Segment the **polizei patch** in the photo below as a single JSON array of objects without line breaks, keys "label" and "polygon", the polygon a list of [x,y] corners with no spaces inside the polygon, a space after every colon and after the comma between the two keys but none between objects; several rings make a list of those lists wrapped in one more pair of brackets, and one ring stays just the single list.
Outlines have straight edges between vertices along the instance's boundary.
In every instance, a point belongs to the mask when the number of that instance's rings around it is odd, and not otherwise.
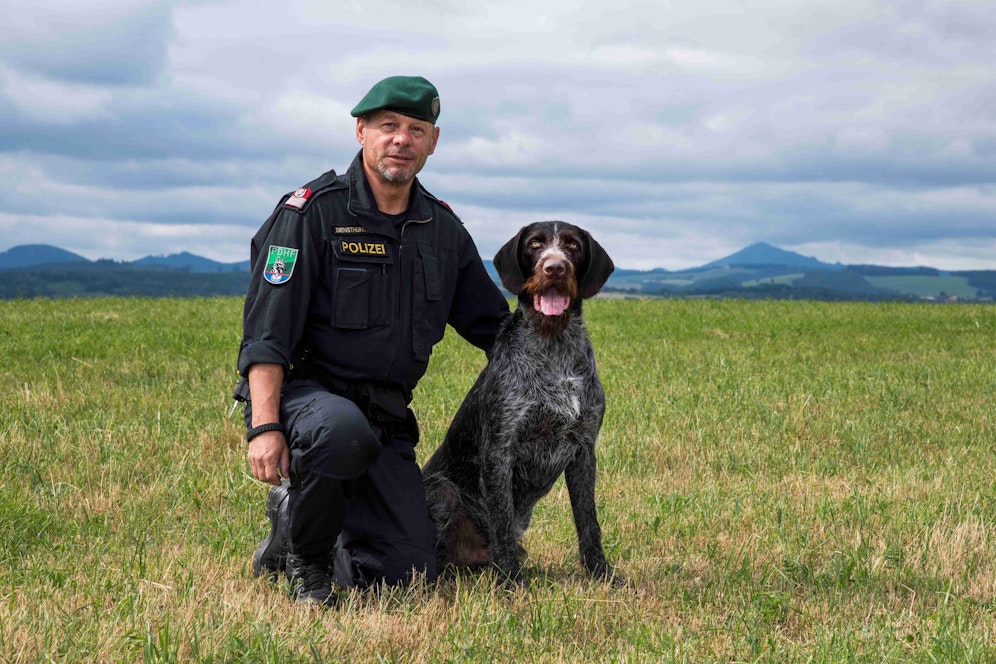
[{"label": "polizei patch", "polygon": [[340,252],[345,255],[370,256],[387,256],[387,245],[382,242],[374,242],[358,241],[340,240]]},{"label": "polizei patch", "polygon": [[267,282],[275,285],[279,285],[289,281],[293,273],[297,259],[299,250],[291,248],[270,245],[266,265],[264,271],[264,277]]}]

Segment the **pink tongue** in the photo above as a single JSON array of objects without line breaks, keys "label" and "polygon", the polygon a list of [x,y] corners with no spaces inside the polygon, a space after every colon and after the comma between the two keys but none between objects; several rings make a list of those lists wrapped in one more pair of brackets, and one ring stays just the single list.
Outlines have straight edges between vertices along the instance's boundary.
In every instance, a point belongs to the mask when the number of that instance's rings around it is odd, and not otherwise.
[{"label": "pink tongue", "polygon": [[560,294],[553,290],[550,290],[542,294],[534,296],[534,308],[538,310],[543,314],[549,316],[559,316],[569,307],[569,297]]}]

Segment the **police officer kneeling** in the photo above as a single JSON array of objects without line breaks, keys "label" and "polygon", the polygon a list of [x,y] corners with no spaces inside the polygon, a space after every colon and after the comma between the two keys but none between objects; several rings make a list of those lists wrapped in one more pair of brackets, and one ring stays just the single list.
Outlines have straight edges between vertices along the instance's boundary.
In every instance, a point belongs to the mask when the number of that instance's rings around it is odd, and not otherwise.
[{"label": "police officer kneeling", "polygon": [[352,111],[361,149],[344,175],[329,172],[284,197],[252,240],[252,276],[244,308],[243,337],[237,362],[242,379],[235,397],[245,401],[249,464],[255,478],[274,485],[266,504],[271,530],[253,556],[253,575],[276,575],[283,569],[296,601],[332,605],[335,601],[334,585],[365,587],[375,583],[404,584],[416,574],[435,579],[434,536],[414,451],[419,429],[409,405],[415,384],[425,372],[433,345],[442,339],[447,323],[477,347],[488,351],[509,306],[486,272],[470,234],[449,208],[426,191],[415,177],[437,145],[439,100],[435,87],[423,78],[395,76],[378,82]]}]

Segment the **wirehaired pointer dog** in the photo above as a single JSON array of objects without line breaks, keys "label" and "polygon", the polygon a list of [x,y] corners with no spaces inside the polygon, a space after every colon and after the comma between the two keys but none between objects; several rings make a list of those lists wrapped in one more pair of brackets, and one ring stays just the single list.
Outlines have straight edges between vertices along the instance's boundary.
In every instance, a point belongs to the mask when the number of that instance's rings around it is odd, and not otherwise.
[{"label": "wirehaired pointer dog", "polygon": [[519,541],[530,522],[534,506],[564,473],[574,516],[582,563],[594,575],[611,579],[614,573],[604,554],[595,501],[596,460],[595,445],[604,414],[605,398],[596,370],[594,353],[581,319],[582,301],[598,293],[615,267],[603,248],[583,229],[557,220],[528,224],[500,249],[493,261],[505,287],[518,296],[518,307],[500,329],[488,363],[458,410],[444,440],[423,468],[428,505],[437,530],[437,556],[440,568],[494,566],[508,580],[522,583]]}]

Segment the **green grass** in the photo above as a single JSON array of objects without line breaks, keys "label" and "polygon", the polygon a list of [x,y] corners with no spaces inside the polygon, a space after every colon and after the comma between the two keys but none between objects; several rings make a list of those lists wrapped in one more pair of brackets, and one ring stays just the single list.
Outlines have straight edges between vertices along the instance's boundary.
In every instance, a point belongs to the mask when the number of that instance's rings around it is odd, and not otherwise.
[{"label": "green grass", "polygon": [[[530,588],[507,595],[485,576],[399,590],[352,594],[338,611],[296,609],[280,591],[249,577],[249,555],[268,528],[262,510],[267,489],[248,476],[241,420],[226,418],[240,333],[239,299],[111,299],[0,302],[0,459],[0,662],[287,662],[342,661],[987,662],[996,660],[996,420],[996,308],[989,306],[661,300],[596,300],[585,309],[609,403],[599,449],[599,505],[607,552],[629,583],[617,589],[586,578],[579,570],[569,503],[562,481],[539,505],[525,541]],[[423,429],[422,460],[432,451],[482,363],[482,355],[454,335],[447,335],[415,397]]]}]

